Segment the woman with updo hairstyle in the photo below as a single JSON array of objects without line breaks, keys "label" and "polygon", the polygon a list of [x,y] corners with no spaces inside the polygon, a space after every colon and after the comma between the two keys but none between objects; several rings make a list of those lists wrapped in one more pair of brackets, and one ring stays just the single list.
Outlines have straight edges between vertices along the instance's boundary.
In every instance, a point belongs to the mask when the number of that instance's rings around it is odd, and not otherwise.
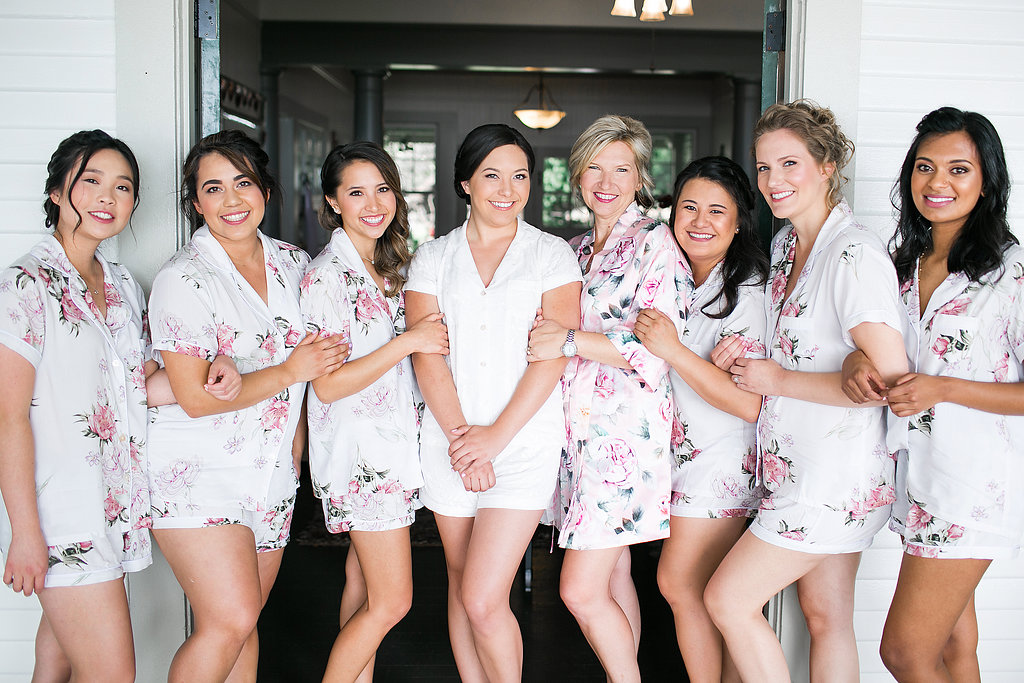
[{"label": "woman with updo hairstyle", "polygon": [[706,157],[693,161],[676,177],[670,225],[694,276],[695,288],[684,330],[680,336],[668,315],[652,309],[642,310],[633,329],[646,348],[669,363],[675,411],[671,445],[673,460],[670,536],[663,544],[658,565],[658,585],[674,613],[677,638],[690,681],[697,683],[739,679],[723,647],[722,638],[704,607],[703,594],[708,581],[757,510],[763,490],[756,478],[756,422],[761,406],[761,397],[736,387],[729,373],[713,365],[709,356],[719,340],[736,334],[744,340],[748,357],[763,358],[765,333],[764,293],[769,261],[760,246],[754,214],[754,197],[746,172],[726,157]]},{"label": "woman with updo hairstyle", "polygon": [[[257,620],[277,574],[290,529],[305,431],[299,429],[306,382],[341,367],[347,348],[339,336],[304,335],[298,288],[309,259],[300,249],[263,235],[259,229],[268,202],[279,189],[268,169],[269,158],[254,140],[237,131],[222,131],[203,138],[190,150],[183,168],[180,204],[193,229],[192,239],[165,264],[154,280],[150,301],[154,356],[165,369],[177,403],[151,411],[149,453],[154,535],[189,600],[195,619],[194,630],[174,656],[168,681],[255,680],[258,658]],[[241,373],[241,388],[232,400],[219,400],[211,391],[210,364],[218,354],[230,357]]]},{"label": "woman with updo hairstyle", "polygon": [[992,561],[1018,555],[1022,531],[1024,415],[1024,250],[1011,232],[1007,219],[1010,184],[1002,143],[992,123],[981,114],[943,106],[921,119],[892,194],[899,218],[892,246],[903,299],[911,372],[888,383],[862,354],[854,354],[845,368],[847,394],[859,402],[885,397],[893,414],[906,418],[897,465],[897,490],[890,527],[902,536],[904,551],[897,586],[882,635],[880,656],[898,681],[943,680],[980,681],[974,591]]},{"label": "woman with updo hairstyle", "polygon": [[151,563],[150,502],[146,470],[146,379],[157,367],[149,358],[144,292],[126,268],[105,258],[98,249],[102,241],[116,237],[128,224],[139,199],[139,166],[129,146],[101,130],[79,131],[61,142],[47,164],[45,224],[53,232],[0,273],[0,437],[5,441],[0,471],[0,552],[5,560],[3,581],[16,592],[36,593],[43,611],[36,638],[34,681],[81,680],[127,682],[135,680],[134,646],[124,574],[144,569]]},{"label": "woman with updo hairstyle", "polygon": [[860,555],[888,519],[894,490],[893,460],[886,439],[886,415],[881,402],[858,406],[843,393],[840,373],[845,357],[860,348],[889,382],[906,372],[896,275],[881,239],[857,223],[841,192],[842,170],[854,150],[829,109],[804,100],[769,107],[754,128],[754,152],[758,188],[775,216],[787,221],[772,243],[766,303],[768,359],[745,358],[746,342],[731,336],[712,355],[719,367],[729,367],[737,387],[765,398],[758,421],[757,479],[767,490],[752,524],[722,562],[705,591],[706,607],[722,634],[743,681],[789,681],[789,672],[779,641],[760,610],[774,594],[794,582],[811,637],[810,670],[811,680],[858,681],[860,676],[853,622],[853,593]]},{"label": "woman with updo hairstyle", "polygon": [[399,171],[391,157],[374,142],[355,142],[332,149],[320,170],[324,203],[319,215],[322,226],[333,232],[329,244],[311,263],[300,286],[300,306],[307,331],[322,336],[336,335],[350,345],[349,361],[336,370],[312,380],[309,398],[309,459],[314,493],[321,499],[327,529],[332,533],[350,532],[350,540],[340,617],[341,630],[333,647],[323,681],[372,681],[374,652],[385,635],[407,613],[412,601],[412,563],[409,531],[422,482],[418,450],[418,395],[409,358],[412,352],[447,354],[447,330],[437,313],[406,330],[403,288],[409,256],[407,204],[401,192]]},{"label": "woman with updo hairstyle", "polygon": [[486,124],[471,130],[458,149],[454,172],[455,191],[470,206],[468,221],[445,236],[418,246],[406,286],[407,318],[412,326],[442,314],[450,335],[450,355],[422,352],[413,354],[413,363],[426,406],[421,433],[422,501],[434,514],[444,548],[448,574],[448,628],[460,679],[469,683],[522,681],[523,651],[521,631],[509,604],[509,594],[520,563],[555,488],[565,428],[558,382],[567,361],[561,355],[547,362],[527,363],[528,338],[538,307],[562,325],[575,326],[579,321],[580,272],[567,243],[526,223],[520,218],[529,198],[535,153],[521,132],[503,124]]},{"label": "woman with updo hairstyle", "polygon": [[559,588],[562,598],[579,623],[611,681],[640,681],[636,654],[640,635],[640,609],[630,573],[630,545],[668,537],[672,461],[670,453],[673,413],[669,365],[642,344],[633,331],[641,309],[653,309],[667,315],[678,335],[685,318],[692,280],[670,229],[642,212],[652,204],[650,170],[651,136],[642,123],[626,116],[610,115],[599,118],[580,135],[569,156],[571,185],[594,215],[594,228],[572,241],[584,280],[581,304],[583,319],[578,329],[549,318],[546,308],[530,339],[530,361],[569,357],[563,381],[567,441],[551,520],[560,528],[559,545],[566,549]]}]

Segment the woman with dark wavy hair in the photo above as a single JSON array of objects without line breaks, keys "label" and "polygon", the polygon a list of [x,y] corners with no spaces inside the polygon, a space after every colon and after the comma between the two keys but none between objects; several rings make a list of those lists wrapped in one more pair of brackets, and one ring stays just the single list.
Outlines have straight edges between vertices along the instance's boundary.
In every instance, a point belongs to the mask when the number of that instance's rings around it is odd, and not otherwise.
[{"label": "woman with dark wavy hair", "polygon": [[1017,556],[1022,531],[1024,412],[1024,250],[1010,231],[1006,216],[1010,184],[1001,140],[989,120],[980,114],[944,107],[928,113],[917,126],[917,134],[907,154],[892,199],[899,213],[894,253],[909,332],[906,341],[912,372],[887,385],[862,355],[854,354],[847,364],[845,388],[854,400],[875,400],[884,395],[893,413],[908,418],[897,465],[897,490],[890,527],[902,534],[904,551],[898,583],[881,640],[882,661],[898,680],[980,680],[974,590],[993,559]]},{"label": "woman with dark wavy hair", "polygon": [[709,579],[757,510],[763,488],[756,483],[755,423],[761,407],[761,397],[737,388],[729,373],[713,365],[709,356],[718,342],[735,334],[743,340],[750,357],[763,357],[765,336],[764,289],[769,263],[759,244],[754,217],[754,196],[744,170],[726,157],[706,157],[691,162],[676,178],[670,223],[693,275],[695,288],[681,337],[669,317],[654,309],[641,310],[633,330],[648,350],[669,362],[675,410],[671,444],[673,456],[670,537],[664,541],[658,569],[658,586],[673,610],[678,641],[690,681],[740,680],[724,650],[721,636],[704,607],[703,593]]},{"label": "woman with dark wavy hair", "polygon": [[[188,154],[183,169],[181,205],[193,229],[192,239],[165,264],[154,280],[150,301],[154,356],[165,369],[177,404],[154,409],[150,416],[149,457],[155,537],[190,602],[196,626],[172,660],[168,681],[255,680],[258,658],[257,619],[275,581],[289,534],[304,434],[300,427],[306,383],[342,365],[347,348],[338,337],[303,336],[298,286],[310,259],[298,248],[263,235],[260,230],[267,203],[278,188],[268,169],[269,157],[254,140],[237,131],[223,131],[201,138]],[[211,363],[217,355],[231,356],[242,375],[240,392],[231,400],[218,400],[207,387]]]},{"label": "woman with dark wavy hair", "polygon": [[320,170],[324,200],[319,222],[332,233],[330,242],[309,267],[300,286],[300,305],[307,331],[322,335],[339,335],[351,345],[350,359],[337,370],[313,380],[309,403],[310,467],[315,494],[321,499],[328,530],[332,533],[350,532],[350,542],[340,616],[340,629],[328,662],[324,681],[372,680],[373,655],[384,636],[407,613],[412,601],[412,567],[409,531],[422,482],[418,449],[418,396],[409,357],[414,352],[447,354],[447,330],[439,314],[428,316],[406,331],[403,285],[409,260],[407,206],[401,191],[399,172],[390,155],[373,142],[355,142],[332,149]]}]

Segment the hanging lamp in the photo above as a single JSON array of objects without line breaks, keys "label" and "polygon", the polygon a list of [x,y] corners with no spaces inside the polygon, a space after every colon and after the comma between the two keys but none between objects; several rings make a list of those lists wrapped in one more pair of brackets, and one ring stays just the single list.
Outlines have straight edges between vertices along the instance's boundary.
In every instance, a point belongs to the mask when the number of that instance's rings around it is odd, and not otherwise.
[{"label": "hanging lamp", "polygon": [[648,22],[665,21],[664,14],[668,9],[664,0],[644,0],[641,11],[640,21]]},{"label": "hanging lamp", "polygon": [[668,14],[672,15],[685,15],[692,16],[694,13],[692,4],[692,0],[674,0]]},{"label": "hanging lamp", "polygon": [[613,16],[617,16],[636,17],[635,0],[615,0],[614,5],[610,13]]},{"label": "hanging lamp", "polygon": [[[543,82],[543,73],[539,77],[539,83],[529,90],[525,99],[514,111],[515,116],[526,126],[533,129],[548,129],[558,124],[565,115],[565,111],[559,109],[557,105],[547,92]],[[539,106],[535,108],[530,108],[530,98],[536,90],[538,94]]]}]

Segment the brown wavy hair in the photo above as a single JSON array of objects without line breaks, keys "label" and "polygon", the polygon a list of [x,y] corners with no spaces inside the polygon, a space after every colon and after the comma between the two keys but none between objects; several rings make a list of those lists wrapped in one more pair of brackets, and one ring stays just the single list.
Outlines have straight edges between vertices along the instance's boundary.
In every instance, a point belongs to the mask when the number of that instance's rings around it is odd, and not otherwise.
[{"label": "brown wavy hair", "polygon": [[767,108],[755,125],[751,152],[756,158],[756,146],[759,138],[768,133],[784,129],[793,133],[801,139],[816,162],[822,165],[833,163],[836,171],[829,176],[828,206],[831,211],[843,199],[842,186],[849,179],[841,173],[852,158],[855,150],[854,143],[843,133],[833,112],[829,109],[807,99],[801,99],[790,103],[778,103]]},{"label": "brown wavy hair", "polygon": [[341,216],[333,210],[326,198],[334,196],[340,184],[343,171],[355,161],[366,161],[375,165],[397,202],[395,215],[381,237],[376,240],[374,251],[374,266],[386,282],[386,296],[394,296],[403,288],[406,279],[403,271],[411,259],[408,243],[409,232],[408,205],[402,193],[399,170],[391,156],[377,144],[365,140],[338,146],[331,150],[324,162],[320,175],[324,200],[318,215],[321,226],[330,231],[342,227]]}]

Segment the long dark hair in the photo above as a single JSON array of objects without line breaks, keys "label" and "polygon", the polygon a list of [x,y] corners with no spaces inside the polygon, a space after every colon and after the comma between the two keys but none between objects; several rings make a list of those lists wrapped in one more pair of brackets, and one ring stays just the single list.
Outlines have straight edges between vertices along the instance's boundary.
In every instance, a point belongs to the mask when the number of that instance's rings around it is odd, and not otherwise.
[{"label": "long dark hair", "polygon": [[211,154],[219,154],[225,158],[239,171],[247,175],[261,191],[266,202],[280,194],[278,183],[269,170],[269,157],[256,141],[239,131],[229,130],[216,132],[203,138],[192,147],[183,165],[180,199],[181,210],[189,222],[193,232],[203,225],[204,219],[195,206],[198,196],[198,169],[201,159]]},{"label": "long dark hair", "polygon": [[111,136],[103,130],[97,129],[75,133],[63,140],[52,155],[47,166],[47,177],[44,190],[46,197],[42,206],[46,216],[44,225],[56,229],[59,219],[60,207],[50,199],[49,195],[56,191],[68,193],[69,204],[78,217],[75,230],[81,225],[82,217],[71,199],[70,193],[83,174],[91,157],[98,152],[107,149],[115,150],[123,156],[131,169],[134,201],[133,210],[138,206],[140,178],[140,169],[135,156],[126,143]]},{"label": "long dark hair", "polygon": [[505,124],[484,124],[469,132],[459,147],[454,164],[454,187],[456,194],[468,204],[470,204],[470,197],[462,186],[463,182],[468,181],[490,153],[499,147],[510,145],[518,146],[527,157],[529,175],[532,176],[535,165],[535,155],[531,145],[519,131]]},{"label": "long dark hair", "polygon": [[396,211],[385,231],[376,242],[374,250],[374,266],[386,281],[388,296],[394,296],[404,287],[405,277],[402,271],[411,259],[408,244],[409,228],[407,203],[402,193],[399,170],[391,156],[377,144],[372,142],[359,141],[336,147],[330,151],[323,164],[320,175],[322,192],[325,200],[319,211],[319,220],[324,229],[333,230],[342,226],[341,216],[335,212],[327,201],[326,197],[334,197],[340,184],[343,171],[355,161],[365,161],[371,163],[377,168],[386,184],[395,197]]},{"label": "long dark hair", "polygon": [[[723,286],[719,294],[701,309],[704,314],[713,319],[723,319],[732,313],[737,304],[739,287],[754,275],[757,279],[756,284],[763,287],[766,282],[769,269],[769,261],[761,246],[756,230],[756,223],[754,215],[754,195],[747,175],[739,165],[730,159],[722,156],[709,156],[692,161],[677,176],[674,187],[670,220],[674,232],[678,201],[683,188],[688,181],[699,178],[715,183],[728,193],[736,205],[738,229],[725,255],[722,268]],[[724,296],[725,304],[718,313],[709,313],[708,308],[719,301]]]},{"label": "long dark hair", "polygon": [[930,226],[915,205],[911,188],[911,180],[921,144],[929,137],[963,131],[972,140],[981,162],[982,184],[981,195],[952,244],[947,260],[947,268],[950,273],[962,272],[974,281],[1000,266],[1005,246],[1020,243],[1011,232],[1007,221],[1010,181],[1002,143],[992,123],[982,114],[943,106],[927,114],[916,126],[917,133],[903,163],[899,177],[891,193],[891,201],[898,214],[897,228],[891,243],[899,281],[903,283],[913,278],[918,259],[933,246]]}]

